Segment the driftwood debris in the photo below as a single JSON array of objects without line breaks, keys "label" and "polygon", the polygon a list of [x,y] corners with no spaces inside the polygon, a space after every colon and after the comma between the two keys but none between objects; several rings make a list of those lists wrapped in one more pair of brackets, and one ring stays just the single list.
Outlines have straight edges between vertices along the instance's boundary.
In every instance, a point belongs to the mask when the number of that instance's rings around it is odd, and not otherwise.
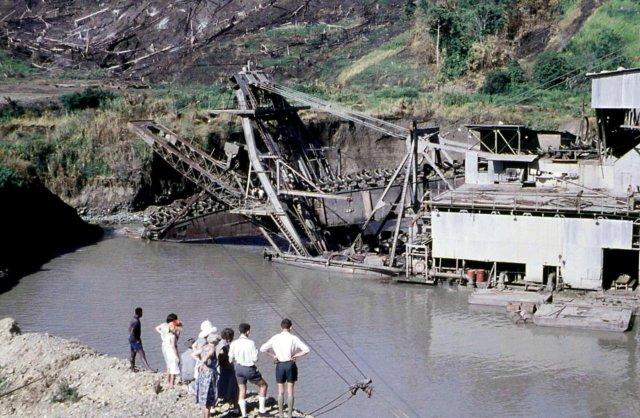
[{"label": "driftwood debris", "polygon": [[[131,75],[139,72],[144,68],[172,65],[203,46],[211,44],[218,37],[226,35],[239,25],[248,23],[273,9],[278,15],[282,11],[275,8],[283,1],[274,0],[263,2],[248,10],[245,5],[234,4],[233,0],[206,1],[202,0],[156,1],[119,0],[90,12],[80,1],[55,2],[39,2],[30,8],[25,3],[4,14],[0,19],[0,30],[7,45],[11,48],[36,53],[40,60],[37,65],[42,68],[49,62],[60,62],[64,57],[72,62],[92,63],[108,71],[126,72]],[[287,13],[297,14],[306,6],[304,2],[294,9],[284,8]],[[154,61],[150,66],[146,61]]]},{"label": "driftwood debris", "polygon": [[[23,2],[11,8],[0,4],[0,40],[10,49],[29,56],[39,67],[54,69],[67,67],[93,69],[100,68],[111,74],[137,79],[146,78],[162,78],[167,75],[192,71],[196,74],[202,73],[201,67],[217,67],[222,78],[229,67],[237,67],[255,59],[256,53],[273,58],[293,56],[298,67],[313,64],[304,58],[304,51],[316,51],[319,47],[335,48],[366,36],[369,20],[376,18],[366,5],[339,6],[329,12],[322,3],[308,0],[257,0],[242,2],[230,0],[113,0],[93,4],[78,0],[49,0],[45,2]],[[282,27],[288,24],[298,25],[302,22],[323,25],[329,33],[292,33],[284,43],[280,36],[276,42],[260,39],[261,50],[255,51],[246,41],[265,29]],[[353,24],[344,25],[344,19],[354,13],[357,8],[365,18]]]}]

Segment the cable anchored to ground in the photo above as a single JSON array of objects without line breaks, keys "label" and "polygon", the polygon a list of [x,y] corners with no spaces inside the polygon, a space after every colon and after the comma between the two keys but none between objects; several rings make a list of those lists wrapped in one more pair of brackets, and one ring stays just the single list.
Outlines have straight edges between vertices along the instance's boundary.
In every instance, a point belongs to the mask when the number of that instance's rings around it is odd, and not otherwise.
[{"label": "cable anchored to ground", "polygon": [[[243,278],[254,287],[254,289],[258,295],[280,318],[284,318],[284,316],[271,300],[270,300],[264,295],[268,293],[257,281],[241,264],[233,254],[224,246],[222,247],[229,257],[243,273]],[[310,348],[340,379],[348,385],[351,384],[348,379],[341,374],[312,344]],[[299,324],[297,324],[297,328],[309,336],[311,335]]]},{"label": "cable anchored to ground", "polygon": [[[338,397],[318,408],[314,412],[320,411],[325,408],[330,407],[330,408],[315,415],[317,416],[324,414],[337,408],[342,405],[355,396],[360,391],[366,394],[369,399],[373,393],[372,380],[366,377],[361,369],[348,356],[340,347],[336,341],[331,337],[326,329],[304,304],[298,296],[294,295],[310,314],[323,331],[353,365],[366,379],[351,383],[311,344],[310,349],[348,386],[348,390]],[[229,257],[243,273],[243,278],[254,287],[260,298],[280,317],[284,317],[275,304],[266,297],[267,292],[257,281],[250,272],[246,270],[233,254],[225,247],[225,246],[221,246]],[[338,404],[334,404],[348,393],[351,395],[346,399]],[[311,334],[306,331],[300,324],[297,324],[297,328],[310,336]]]}]

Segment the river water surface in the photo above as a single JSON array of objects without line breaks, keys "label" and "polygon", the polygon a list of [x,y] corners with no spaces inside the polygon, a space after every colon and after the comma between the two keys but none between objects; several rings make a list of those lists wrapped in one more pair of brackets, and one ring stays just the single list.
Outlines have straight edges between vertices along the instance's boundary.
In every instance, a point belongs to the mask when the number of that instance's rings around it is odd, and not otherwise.
[{"label": "river water surface", "polygon": [[[300,380],[297,387],[296,406],[308,412],[344,392],[347,385],[320,358],[325,358],[350,382],[360,375],[335,346],[315,320],[319,320],[363,372],[374,380],[375,392],[370,400],[361,394],[325,416],[340,417],[472,416],[477,417],[640,416],[636,330],[622,335],[547,329],[513,325],[501,311],[468,307],[467,291],[448,286],[430,287],[392,283],[271,264],[261,258],[261,248],[254,247],[160,243],[115,237],[52,260],[40,271],[22,279],[16,287],[0,296],[0,317],[14,316],[25,331],[44,331],[67,338],[75,338],[107,354],[128,358],[127,327],[135,306],[143,306],[143,344],[153,367],[163,368],[159,335],[152,329],[173,311],[186,323],[182,340],[197,333],[200,322],[208,317],[219,329],[246,321],[252,325],[252,337],[259,345],[279,329],[279,316],[270,305],[293,319],[295,331],[317,350],[300,361]],[[274,391],[274,365],[262,358],[260,367]]]}]

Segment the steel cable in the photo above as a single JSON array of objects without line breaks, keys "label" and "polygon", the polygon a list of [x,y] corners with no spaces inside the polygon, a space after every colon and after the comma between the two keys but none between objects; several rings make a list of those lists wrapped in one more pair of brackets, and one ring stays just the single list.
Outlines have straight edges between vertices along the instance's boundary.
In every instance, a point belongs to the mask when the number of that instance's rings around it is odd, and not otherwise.
[{"label": "steel cable", "polygon": [[[354,367],[362,376],[363,378],[367,378],[367,376],[361,369],[349,356],[342,348],[320,321],[309,308],[307,305],[311,303],[302,295],[298,296],[297,291],[293,288],[291,284],[285,276],[274,266],[274,269],[273,269],[283,282],[290,290],[291,292],[322,330],[338,349],[344,356]],[[301,298],[305,298],[304,302]]]},{"label": "steel cable", "polygon": [[[254,285],[258,289],[257,293],[260,297],[280,318],[284,318],[284,315],[277,309],[273,303],[265,297],[266,291],[257,281],[241,264],[233,254],[224,246],[222,246],[223,249],[232,260],[243,273],[243,278]],[[343,382],[350,386],[351,384],[323,355],[318,352],[318,350],[311,345],[310,348]],[[306,334],[310,335],[299,323],[297,327]]]},{"label": "steel cable", "polygon": [[[351,389],[350,387],[347,391],[341,394],[335,398],[310,412],[309,415],[313,415],[337,401],[341,398],[347,394],[352,393]],[[347,399],[349,399],[354,396],[352,394],[352,396]]]},{"label": "steel cable", "polygon": [[[267,292],[257,281],[239,262],[235,256],[222,245],[222,248],[244,274],[243,278],[251,284],[254,284],[258,289],[257,293],[278,316],[283,317],[282,313],[262,294]],[[311,350],[320,357],[323,362],[342,380],[349,386],[348,391],[343,393],[336,398],[320,407],[315,409],[314,413],[323,408],[325,408],[338,400],[347,393],[352,392],[352,387],[348,381],[331,365],[327,359],[323,356],[313,347],[313,346],[309,346]],[[397,408],[404,416],[408,416],[403,410],[395,405],[384,396],[382,396],[382,400],[393,408]],[[348,398],[348,399],[337,405],[316,415],[318,416],[333,410],[342,405],[348,400],[355,396],[354,394]],[[297,328],[310,336],[310,333],[303,328],[300,324],[297,324]],[[335,345],[340,348],[338,344],[332,339]],[[402,400],[405,405],[406,407],[406,401]],[[374,369],[374,374],[378,375]],[[362,372],[358,367],[358,371]],[[389,388],[394,392],[392,388]]]},{"label": "steel cable", "polygon": [[[397,397],[401,403],[417,416],[419,415],[408,403],[405,399],[404,399],[390,386],[384,380],[376,371],[373,367],[369,365],[363,357],[359,355],[339,333],[335,333],[344,343],[349,348],[354,352],[356,356],[370,368],[375,377]],[[327,322],[323,315],[313,305],[304,295],[300,294],[303,299],[307,301],[309,307],[315,311],[322,321]],[[399,410],[403,415],[408,416],[405,411],[397,406],[383,396],[382,398],[386,403]],[[282,272],[274,266],[274,269],[283,281],[288,281]],[[376,392],[381,396],[381,392]],[[335,344],[340,348],[340,347],[336,342]],[[288,286],[291,290],[291,285]],[[315,321],[319,323],[318,319]]]},{"label": "steel cable", "polygon": [[351,394],[349,397],[340,403],[331,407],[331,408],[325,410],[321,412],[319,412],[314,416],[320,416],[336,409],[344,404],[355,396],[354,394]]},{"label": "steel cable", "polygon": [[[565,77],[573,73],[578,73],[567,79],[571,80],[580,76],[580,71],[585,70],[587,66],[583,65],[557,76],[553,79],[543,83],[540,87],[527,90],[515,96],[513,99],[520,99],[515,101],[509,101],[506,103],[518,104],[531,98],[543,91],[549,90],[566,81]],[[619,49],[603,56],[601,62],[594,67],[595,68],[601,67],[623,55],[622,49]],[[533,94],[527,96],[528,92]]]}]

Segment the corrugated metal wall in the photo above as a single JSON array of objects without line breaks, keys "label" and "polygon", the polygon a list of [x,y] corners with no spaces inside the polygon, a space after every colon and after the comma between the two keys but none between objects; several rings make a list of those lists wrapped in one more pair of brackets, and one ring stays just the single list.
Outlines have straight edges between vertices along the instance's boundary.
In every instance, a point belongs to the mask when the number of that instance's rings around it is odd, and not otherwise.
[{"label": "corrugated metal wall", "polygon": [[608,76],[597,77],[592,79],[592,107],[595,109],[635,109],[640,108],[640,70],[636,72],[625,73]]},{"label": "corrugated metal wall", "polygon": [[541,217],[481,214],[450,212],[432,212],[433,257],[441,258],[474,260],[479,261],[517,263],[526,264],[527,280],[542,282],[543,265],[555,266],[561,264],[565,282],[576,288],[589,289],[598,289],[601,284],[600,272],[602,265],[602,248],[631,249],[632,243],[632,221],[604,220],[552,217]]}]

